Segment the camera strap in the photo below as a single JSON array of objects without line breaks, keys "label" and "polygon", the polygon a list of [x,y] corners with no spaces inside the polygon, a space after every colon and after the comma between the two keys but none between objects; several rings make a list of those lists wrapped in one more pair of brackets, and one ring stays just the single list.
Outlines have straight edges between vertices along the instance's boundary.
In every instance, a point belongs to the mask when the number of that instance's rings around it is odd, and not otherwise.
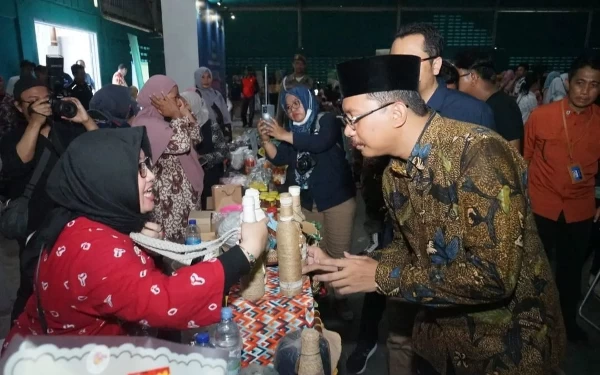
[{"label": "camera strap", "polygon": [[51,155],[51,151],[45,147],[41,157],[37,165],[34,170],[33,174],[30,180],[27,185],[23,195],[25,198],[30,199],[32,195],[33,191],[39,180],[48,163],[49,159]]}]

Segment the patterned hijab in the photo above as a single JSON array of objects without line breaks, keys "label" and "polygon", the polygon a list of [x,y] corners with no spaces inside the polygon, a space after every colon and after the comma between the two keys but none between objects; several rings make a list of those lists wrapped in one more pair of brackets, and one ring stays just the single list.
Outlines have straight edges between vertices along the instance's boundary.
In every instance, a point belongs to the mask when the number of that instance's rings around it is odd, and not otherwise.
[{"label": "patterned hijab", "polygon": [[[154,95],[166,94],[178,85],[173,80],[166,76],[162,75],[155,75],[150,78],[139,93],[138,98],[138,102],[142,109],[133,121],[132,126],[145,126],[152,149],[152,159],[154,165],[165,151],[173,135],[173,130],[170,125],[151,103],[151,96]],[[188,179],[196,192],[201,193],[203,189],[204,172],[198,160],[198,156],[192,146],[189,153],[178,155],[178,158]]]}]

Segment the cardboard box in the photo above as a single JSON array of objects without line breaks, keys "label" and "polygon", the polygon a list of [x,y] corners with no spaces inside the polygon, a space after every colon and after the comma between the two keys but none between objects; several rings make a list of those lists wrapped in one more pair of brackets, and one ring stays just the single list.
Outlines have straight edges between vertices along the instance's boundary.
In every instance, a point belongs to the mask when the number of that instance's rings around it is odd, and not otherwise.
[{"label": "cardboard box", "polygon": [[201,234],[206,233],[214,233],[215,229],[213,223],[212,224],[213,211],[191,211],[188,219],[195,219],[198,227],[201,233]]},{"label": "cardboard box", "polygon": [[212,194],[214,202],[215,211],[218,211],[222,208],[231,205],[242,205],[242,185],[229,185],[214,185],[212,188]]},{"label": "cardboard box", "polygon": [[209,211],[215,211],[214,202],[214,201],[213,197],[207,197],[206,204],[206,210]]},{"label": "cardboard box", "polygon": [[214,232],[201,232],[200,236],[202,242],[207,242],[212,241],[217,239],[216,233]]}]

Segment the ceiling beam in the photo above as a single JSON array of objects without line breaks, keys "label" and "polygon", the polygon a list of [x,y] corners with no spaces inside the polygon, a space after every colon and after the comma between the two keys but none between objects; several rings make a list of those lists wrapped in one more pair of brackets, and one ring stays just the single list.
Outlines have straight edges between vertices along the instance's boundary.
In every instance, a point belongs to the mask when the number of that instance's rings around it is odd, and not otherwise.
[{"label": "ceiling beam", "polygon": [[[398,6],[353,7],[317,6],[303,6],[301,11],[308,12],[396,12],[400,9],[402,11],[425,11],[448,12],[491,12],[496,11],[502,13],[572,13],[581,12],[600,11],[600,8],[584,8],[580,7],[566,8],[504,8],[500,7],[496,8],[492,7],[425,7],[403,6]],[[298,6],[238,6],[230,5],[227,10],[238,12],[271,11],[275,11],[279,12],[283,11],[298,12]]]}]

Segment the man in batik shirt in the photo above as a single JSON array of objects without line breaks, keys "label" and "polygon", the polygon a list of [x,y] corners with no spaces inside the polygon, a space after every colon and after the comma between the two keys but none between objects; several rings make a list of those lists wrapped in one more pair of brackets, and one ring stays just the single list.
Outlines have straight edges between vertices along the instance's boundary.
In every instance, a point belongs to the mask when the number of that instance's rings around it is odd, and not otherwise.
[{"label": "man in batik shirt", "polygon": [[[487,128],[444,118],[430,111],[418,93],[420,57],[405,55],[389,55],[349,61],[337,66],[344,101],[345,133],[366,158],[390,154],[392,160],[383,175],[384,198],[395,227],[393,244],[375,252],[372,257],[347,255],[345,259],[329,259],[319,248],[309,248],[309,264],[303,272],[321,271],[316,280],[327,282],[341,294],[377,291],[393,299],[412,304],[419,309],[413,329],[413,346],[421,374],[512,374],[547,375],[557,368],[565,350],[565,333],[556,290],[548,261],[539,239],[527,197],[526,165],[516,150],[501,137]],[[391,329],[389,341],[393,342],[394,333]]]}]

